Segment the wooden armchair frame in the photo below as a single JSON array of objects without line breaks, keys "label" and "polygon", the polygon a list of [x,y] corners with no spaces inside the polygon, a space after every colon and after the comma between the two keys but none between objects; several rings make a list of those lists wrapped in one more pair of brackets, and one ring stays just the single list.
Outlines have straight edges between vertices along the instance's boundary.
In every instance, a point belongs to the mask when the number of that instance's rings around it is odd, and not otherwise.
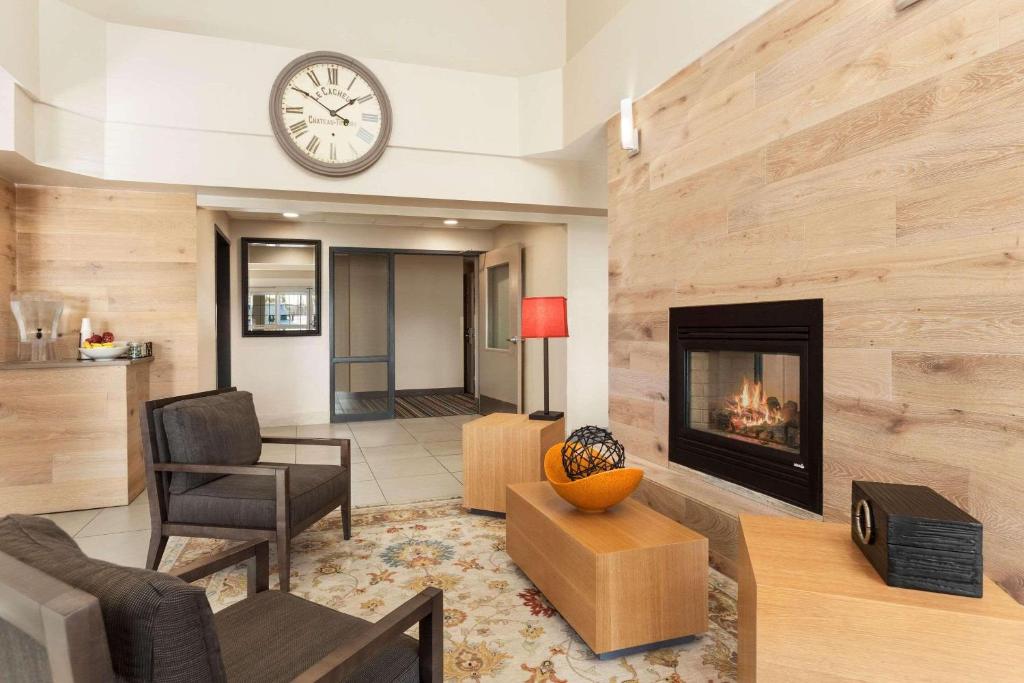
[{"label": "wooden armchair frame", "polygon": [[[145,471],[151,522],[151,534],[147,558],[147,568],[158,569],[168,538],[172,536],[215,538],[234,540],[264,540],[276,543],[279,583],[281,591],[288,592],[290,588],[290,539],[338,507],[341,508],[344,540],[351,538],[351,449],[349,439],[322,438],[261,437],[262,443],[328,446],[339,447],[341,465],[347,472],[348,484],[343,499],[332,501],[296,524],[292,523],[289,501],[289,474],[287,465],[261,464],[243,466],[163,463],[159,461],[154,411],[179,401],[236,391],[232,388],[216,390],[144,402],[140,414],[142,429]],[[168,510],[170,477],[174,472],[275,477],[275,529],[216,526],[168,522]]]},{"label": "wooden armchair frame", "polygon": [[[414,625],[418,625],[418,637],[419,679],[421,683],[441,683],[443,670],[443,592],[435,588],[426,588],[349,641],[342,644],[294,679],[292,683],[334,683],[343,680],[380,653],[389,643]],[[247,596],[251,597],[269,588],[269,546],[266,540],[249,542],[200,559],[186,566],[175,569],[171,574],[190,582],[245,561],[248,565]]]},{"label": "wooden armchair frame", "polygon": [[[52,678],[55,683],[109,683],[114,677],[100,604],[95,596],[72,587],[0,551],[0,618],[34,640],[45,649]],[[427,588],[348,641],[343,643],[294,679],[294,683],[337,683],[375,657],[392,641],[414,625],[419,627],[419,680],[423,683],[441,683],[443,663],[443,593],[435,588]],[[269,541],[259,540],[232,547],[170,572],[188,583],[243,562],[248,562],[247,594],[250,598],[269,587]],[[266,656],[280,656],[274,652],[268,652]]]},{"label": "wooden armchair frame", "polygon": [[56,683],[107,683],[113,679],[113,672],[99,600],[92,595],[74,588],[0,551],[0,618],[32,639],[45,649],[52,680]]}]

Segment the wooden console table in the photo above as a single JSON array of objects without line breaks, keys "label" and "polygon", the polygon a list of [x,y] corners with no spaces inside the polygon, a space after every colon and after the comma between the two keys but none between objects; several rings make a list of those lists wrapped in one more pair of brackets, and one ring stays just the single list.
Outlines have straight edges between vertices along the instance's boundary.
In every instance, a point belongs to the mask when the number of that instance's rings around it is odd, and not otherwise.
[{"label": "wooden console table", "polygon": [[739,680],[745,682],[813,682],[914,681],[919,682],[1020,681],[1024,675],[1024,609],[992,581],[985,579],[983,599],[888,587],[852,541],[848,525],[772,517],[741,516],[742,540],[739,563]]},{"label": "wooden console table", "polygon": [[580,512],[560,498],[546,481],[508,486],[507,552],[595,653],[604,658],[616,657],[634,649],[666,645],[708,630],[708,539],[629,498],[605,513],[591,514]]},{"label": "wooden console table", "polygon": [[506,488],[508,484],[545,480],[543,462],[547,448],[565,439],[565,419],[554,421],[530,420],[526,414],[493,413],[463,425],[463,454],[464,508],[500,513],[506,512]]},{"label": "wooden console table", "polygon": [[140,402],[149,399],[149,371],[152,357],[134,360],[14,362],[0,364],[0,383],[4,388],[0,418],[0,516],[10,513],[33,514],[126,505],[145,489],[140,422],[137,410]]}]

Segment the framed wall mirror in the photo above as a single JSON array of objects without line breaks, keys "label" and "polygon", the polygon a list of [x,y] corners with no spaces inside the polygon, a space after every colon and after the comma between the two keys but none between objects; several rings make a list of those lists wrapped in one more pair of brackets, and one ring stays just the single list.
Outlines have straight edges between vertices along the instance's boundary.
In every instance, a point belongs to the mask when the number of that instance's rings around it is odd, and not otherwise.
[{"label": "framed wall mirror", "polygon": [[316,240],[243,238],[241,242],[241,256],[242,328],[243,336],[316,336],[321,334],[320,314],[321,242]]}]

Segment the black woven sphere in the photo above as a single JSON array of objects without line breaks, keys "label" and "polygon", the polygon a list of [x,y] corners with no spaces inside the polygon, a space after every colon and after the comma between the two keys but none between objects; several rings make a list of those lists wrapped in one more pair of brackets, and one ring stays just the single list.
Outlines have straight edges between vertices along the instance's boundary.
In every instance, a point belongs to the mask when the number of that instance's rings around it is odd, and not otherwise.
[{"label": "black woven sphere", "polygon": [[610,430],[594,426],[585,426],[574,431],[565,442],[561,451],[563,467],[570,480],[578,480],[603,471],[624,467],[624,446],[614,439]]}]

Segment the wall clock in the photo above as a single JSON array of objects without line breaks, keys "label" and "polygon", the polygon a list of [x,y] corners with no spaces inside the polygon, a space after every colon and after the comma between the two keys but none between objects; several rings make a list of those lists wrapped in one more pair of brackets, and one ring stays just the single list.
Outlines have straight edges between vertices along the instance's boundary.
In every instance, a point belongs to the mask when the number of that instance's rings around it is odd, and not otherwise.
[{"label": "wall clock", "polygon": [[306,54],[289,63],[278,76],[272,88],[269,107],[273,131],[280,145],[291,158],[309,170],[319,174],[336,177],[351,175],[363,171],[378,160],[387,146],[392,124],[392,114],[388,97],[381,84],[371,71],[358,61],[341,54],[323,51]]}]

